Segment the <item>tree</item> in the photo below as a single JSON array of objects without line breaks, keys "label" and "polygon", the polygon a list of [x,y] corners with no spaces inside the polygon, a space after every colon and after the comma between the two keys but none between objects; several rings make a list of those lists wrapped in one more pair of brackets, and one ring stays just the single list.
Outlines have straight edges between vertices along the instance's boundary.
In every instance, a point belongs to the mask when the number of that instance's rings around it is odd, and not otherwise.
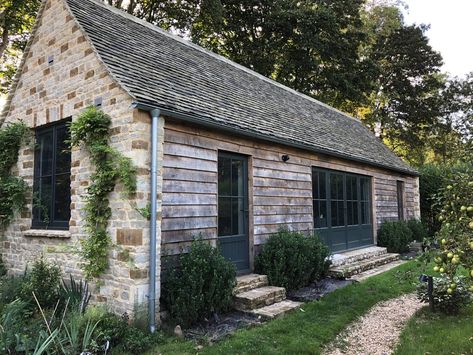
[{"label": "tree", "polygon": [[0,7],[0,94],[5,93],[9,85],[19,63],[19,59],[29,37],[40,2],[40,0],[2,0]]},{"label": "tree", "polygon": [[190,29],[190,36],[193,41],[300,92],[310,95],[336,107],[351,112],[361,103],[365,101],[365,93],[370,87],[371,64],[359,56],[358,49],[364,39],[360,14],[362,0],[320,0],[316,1],[272,0],[251,1],[221,0],[222,12],[222,21],[196,22]]},{"label": "tree", "polygon": [[440,230],[436,236],[440,248],[434,250],[436,265],[433,270],[450,278],[451,284],[447,292],[453,294],[458,286],[455,282],[454,276],[461,272],[459,268],[461,266],[468,271],[468,278],[469,290],[473,293],[473,178],[472,180],[473,172],[471,169],[464,172],[457,172],[452,178],[450,184],[440,191],[438,203],[441,208],[441,213],[438,218],[442,224]]},{"label": "tree", "polygon": [[[440,73],[440,68],[442,64],[442,57],[432,49],[424,33],[427,27],[414,25],[410,26],[404,25],[398,9],[381,9],[374,8],[372,17],[366,16],[365,24],[371,33],[368,37],[371,41],[364,50],[365,55],[369,56],[377,67],[377,74],[374,80],[375,90],[370,93],[370,102],[363,117],[366,124],[378,134],[392,149],[405,158],[417,164],[423,164],[426,138],[442,113],[441,108],[441,92],[444,87],[445,78]],[[388,21],[383,21],[383,17],[387,17]]]}]

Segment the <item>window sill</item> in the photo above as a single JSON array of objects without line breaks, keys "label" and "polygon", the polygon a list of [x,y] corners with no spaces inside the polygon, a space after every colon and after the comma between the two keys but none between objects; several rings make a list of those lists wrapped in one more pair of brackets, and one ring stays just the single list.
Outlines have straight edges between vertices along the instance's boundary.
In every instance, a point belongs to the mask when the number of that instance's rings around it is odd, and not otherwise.
[{"label": "window sill", "polygon": [[69,231],[65,230],[58,230],[38,229],[31,229],[23,232],[24,237],[35,237],[50,238],[54,238],[67,239],[71,237],[71,235]]}]

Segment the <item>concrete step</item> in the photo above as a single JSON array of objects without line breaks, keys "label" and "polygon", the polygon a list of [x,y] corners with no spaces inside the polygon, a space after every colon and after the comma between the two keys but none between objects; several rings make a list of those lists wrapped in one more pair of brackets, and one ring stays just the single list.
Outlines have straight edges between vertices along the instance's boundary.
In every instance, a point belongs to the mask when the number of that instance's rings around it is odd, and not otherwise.
[{"label": "concrete step", "polygon": [[285,288],[272,286],[265,286],[257,288],[251,290],[239,293],[234,296],[234,308],[241,311],[247,311],[252,310],[273,304],[281,301],[286,298],[286,292]]},{"label": "concrete step", "polygon": [[329,271],[329,275],[333,277],[340,278],[348,278],[352,276],[371,269],[378,267],[378,266],[387,264],[397,260],[399,260],[399,254],[389,253],[367,259],[365,259],[348,264],[340,265],[342,266],[331,267]]},{"label": "concrete step", "polygon": [[234,294],[236,294],[260,287],[267,286],[268,284],[268,279],[266,275],[252,274],[247,274],[249,275],[244,275],[237,277],[237,284],[235,288],[234,289]]},{"label": "concrete step", "polygon": [[383,255],[387,253],[387,248],[383,247],[373,246],[364,248],[358,249],[345,252],[333,254],[330,258],[332,262],[332,266],[335,267],[353,263],[367,259],[369,259]]},{"label": "concrete step", "polygon": [[255,315],[260,316],[265,319],[272,319],[280,317],[293,310],[301,307],[304,303],[288,300],[285,300],[266,306],[252,310],[249,312]]}]

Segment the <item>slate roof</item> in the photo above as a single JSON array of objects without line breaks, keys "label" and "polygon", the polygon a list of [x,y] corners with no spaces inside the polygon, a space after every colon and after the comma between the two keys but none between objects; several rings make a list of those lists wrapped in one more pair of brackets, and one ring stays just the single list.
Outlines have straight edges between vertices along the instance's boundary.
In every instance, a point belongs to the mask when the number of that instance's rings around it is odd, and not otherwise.
[{"label": "slate roof", "polygon": [[236,132],[332,155],[411,174],[417,173],[391,151],[359,121],[314,99],[299,93],[211,52],[114,8],[92,0],[65,0],[70,9],[110,72],[138,103],[158,107],[172,113],[181,114],[200,123],[232,130]]}]

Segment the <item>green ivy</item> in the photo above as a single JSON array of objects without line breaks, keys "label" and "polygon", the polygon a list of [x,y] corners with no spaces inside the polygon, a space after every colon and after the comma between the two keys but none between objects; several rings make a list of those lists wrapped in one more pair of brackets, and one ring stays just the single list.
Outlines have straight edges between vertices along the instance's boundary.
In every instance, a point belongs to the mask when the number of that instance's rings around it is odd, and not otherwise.
[{"label": "green ivy", "polygon": [[83,144],[86,148],[96,169],[90,178],[91,182],[87,190],[85,213],[86,231],[89,237],[81,240],[80,255],[84,261],[83,270],[87,279],[99,277],[108,267],[108,255],[112,242],[107,232],[108,222],[112,214],[109,204],[109,193],[113,191],[118,180],[123,184],[125,194],[130,195],[136,193],[136,170],[130,158],[126,157],[109,145],[108,141],[111,118],[103,112],[92,106],[85,109],[83,113],[76,120],[71,123],[71,146],[78,146]]},{"label": "green ivy", "polygon": [[12,220],[15,212],[25,207],[28,190],[28,186],[24,180],[20,177],[11,175],[11,169],[18,162],[19,150],[22,145],[30,136],[30,130],[23,122],[9,124],[0,130],[0,229],[6,228]]}]

